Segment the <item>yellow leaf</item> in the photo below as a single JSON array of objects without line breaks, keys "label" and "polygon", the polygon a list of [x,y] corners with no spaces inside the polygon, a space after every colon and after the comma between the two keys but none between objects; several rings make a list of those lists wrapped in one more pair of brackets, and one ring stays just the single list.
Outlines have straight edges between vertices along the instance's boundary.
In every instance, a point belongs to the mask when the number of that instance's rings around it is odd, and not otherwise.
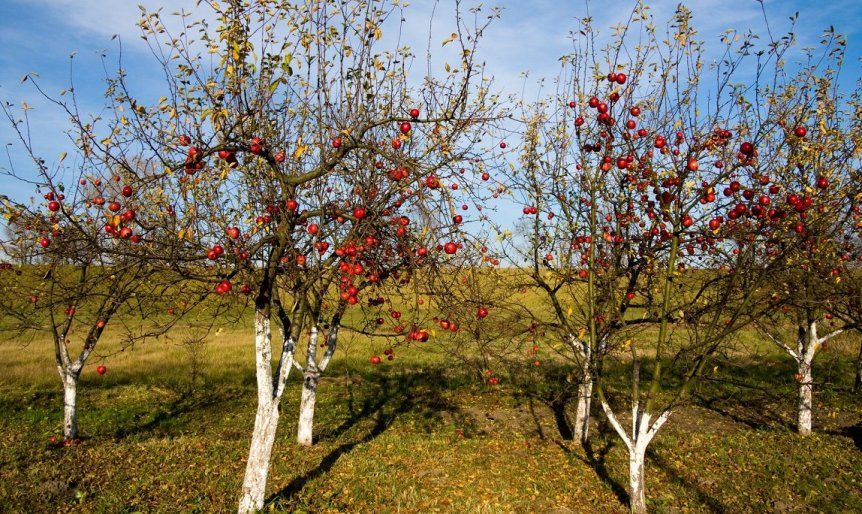
[{"label": "yellow leaf", "polygon": [[301,158],[303,154],[307,151],[308,147],[308,145],[304,145],[300,138],[297,142],[297,146],[294,152],[293,157],[297,160]]}]

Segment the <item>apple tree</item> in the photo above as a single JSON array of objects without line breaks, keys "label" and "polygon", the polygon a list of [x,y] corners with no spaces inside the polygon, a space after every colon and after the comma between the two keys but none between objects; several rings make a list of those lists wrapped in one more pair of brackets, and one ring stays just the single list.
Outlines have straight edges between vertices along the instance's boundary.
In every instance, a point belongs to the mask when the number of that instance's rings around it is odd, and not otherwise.
[{"label": "apple tree", "polygon": [[784,214],[776,229],[788,258],[788,266],[771,285],[775,309],[758,324],[767,339],[795,360],[798,389],[797,428],[800,435],[810,435],[812,428],[814,361],[827,342],[853,326],[854,294],[845,286],[852,286],[858,254],[853,244],[858,223],[860,134],[857,114],[859,90],[847,93],[836,82],[843,62],[846,42],[841,35],[826,31],[819,51],[809,50],[796,70],[764,93],[769,108],[750,107],[743,115],[750,124],[755,118],[773,128],[751,142],[752,151],[763,164],[764,173],[772,180],[771,190],[783,193],[774,206]]},{"label": "apple tree", "polygon": [[[27,109],[19,116],[8,103],[3,109],[24,153],[30,157],[27,164],[13,162],[6,175],[19,185],[33,187],[39,197],[30,201],[1,197],[7,235],[0,241],[0,248],[8,261],[2,266],[9,279],[2,280],[0,302],[5,330],[28,339],[51,338],[55,362],[64,390],[63,438],[68,442],[79,440],[77,391],[83,369],[94,354],[103,361],[96,369],[99,375],[105,374],[107,354],[100,355],[97,346],[107,330],[124,347],[163,334],[206,296],[185,279],[197,273],[195,266],[201,264],[198,249],[177,238],[175,233],[184,220],[176,215],[164,177],[144,161],[116,161],[104,150],[108,142],[90,144],[96,122],[78,124],[74,92],[65,97],[49,97],[36,81],[35,87],[74,120],[69,133],[74,150],[71,155],[63,154],[51,167],[36,153]],[[129,149],[120,142],[116,148],[119,153]]]},{"label": "apple tree", "polygon": [[[333,287],[340,288],[333,314],[359,303],[363,283],[416,267],[414,236],[433,239],[435,225],[418,213],[440,214],[433,206],[436,180],[452,183],[481,141],[485,125],[498,117],[499,102],[483,74],[477,51],[484,27],[497,15],[495,10],[462,12],[459,1],[450,20],[453,35],[441,42],[449,63],[428,62],[427,74],[415,77],[413,53],[397,35],[407,11],[403,5],[380,2],[307,2],[292,4],[271,0],[253,2],[234,0],[220,3],[206,2],[202,12],[169,19],[158,12],[143,12],[139,26],[168,82],[161,97],[150,103],[136,96],[123,71],[112,80],[113,99],[127,121],[113,137],[135,141],[147,159],[160,164],[193,222],[181,234],[199,243],[210,264],[205,270],[211,292],[224,296],[247,295],[254,308],[255,367],[258,401],[238,512],[253,512],[263,507],[266,481],[289,371],[301,367],[307,385],[313,384],[337,347],[333,343],[320,359],[312,352],[304,367],[295,360],[295,350],[304,333],[320,334],[324,300]],[[301,442],[310,442],[312,387],[306,387]],[[272,322],[281,327],[273,363]],[[337,330],[330,330],[328,340],[337,340]],[[450,242],[440,242],[447,256]]]},{"label": "apple tree", "polygon": [[[769,207],[777,195],[751,141],[776,128],[776,123],[747,123],[742,113],[749,101],[750,90],[737,82],[751,60],[753,38],[729,34],[721,39],[725,58],[707,72],[703,42],[699,41],[688,10],[680,6],[662,33],[646,7],[637,6],[628,24],[615,28],[609,46],[597,49],[590,19],[582,22],[573,54],[562,58],[563,70],[548,98],[524,107],[521,159],[514,167],[510,190],[523,209],[520,237],[504,246],[512,261],[521,266],[531,287],[545,295],[546,307],[527,314],[549,329],[561,351],[580,371],[577,430],[582,441],[586,441],[590,398],[594,389],[602,409],[629,452],[630,506],[633,512],[645,512],[645,454],[650,441],[685,400],[712,357],[739,330],[753,323],[771,307],[763,288],[785,262],[785,249],[775,235],[785,213]],[[755,68],[763,74],[780,61],[789,40],[765,50]],[[604,377],[607,367],[627,369],[629,387],[617,388]],[[741,184],[757,184],[743,191]]]}]

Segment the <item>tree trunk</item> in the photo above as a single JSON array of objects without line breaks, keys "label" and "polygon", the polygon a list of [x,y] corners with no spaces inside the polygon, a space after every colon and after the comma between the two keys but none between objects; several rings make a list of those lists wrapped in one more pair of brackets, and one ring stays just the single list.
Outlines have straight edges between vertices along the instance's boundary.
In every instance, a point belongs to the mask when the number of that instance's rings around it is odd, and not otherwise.
[{"label": "tree trunk", "polygon": [[313,424],[318,382],[319,378],[317,374],[313,372],[307,372],[304,380],[301,398],[297,437],[298,444],[304,446],[311,446],[313,443]]},{"label": "tree trunk", "polygon": [[807,358],[800,359],[798,368],[799,384],[798,421],[798,434],[805,436],[810,435],[812,428],[812,398],[813,388],[811,363]]},{"label": "tree trunk", "polygon": [[78,437],[77,403],[76,404],[78,376],[73,373],[67,372],[63,375],[64,395],[64,416],[63,435],[65,440],[71,440]]},{"label": "tree trunk", "polygon": [[672,411],[667,409],[663,412],[651,423],[652,416],[646,412],[640,410],[638,402],[634,402],[632,406],[632,422],[630,435],[622,426],[605,398],[599,389],[599,401],[611,425],[626,445],[629,451],[629,505],[631,513],[643,514],[647,512],[645,497],[645,456],[647,447],[663,425],[669,418]]},{"label": "tree trunk", "polygon": [[276,402],[271,402],[267,405],[259,404],[250,448],[238,511],[239,514],[248,514],[257,512],[263,508],[266,485],[272,450],[277,428],[280,412],[280,405]]},{"label": "tree trunk", "polygon": [[263,508],[263,504],[270,461],[280,413],[280,397],[276,393],[271,366],[271,333],[268,312],[257,308],[255,315],[255,348],[258,403],[252,437],[238,510],[239,514],[254,513]]},{"label": "tree trunk", "polygon": [[588,435],[590,419],[590,411],[593,383],[592,377],[588,373],[583,376],[582,381],[578,388],[578,397],[576,414],[575,429],[578,439],[582,445],[586,443],[588,439]]},{"label": "tree trunk", "polygon": [[637,444],[630,450],[629,463],[629,479],[630,511],[635,514],[645,514],[647,510],[645,498],[645,455],[646,445]]}]

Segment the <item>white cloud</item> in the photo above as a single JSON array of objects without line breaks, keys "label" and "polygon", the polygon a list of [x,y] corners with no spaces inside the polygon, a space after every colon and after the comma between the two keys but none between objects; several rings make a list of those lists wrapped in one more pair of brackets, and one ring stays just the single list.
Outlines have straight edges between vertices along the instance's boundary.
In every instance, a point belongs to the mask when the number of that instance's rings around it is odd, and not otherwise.
[{"label": "white cloud", "polygon": [[184,9],[190,12],[196,11],[194,0],[111,0],[28,0],[29,5],[39,6],[79,30],[85,31],[98,38],[102,38],[106,41],[115,34],[120,36],[123,40],[136,44],[144,42],[139,38],[140,31],[136,24],[140,17],[141,12],[138,5],[145,7],[149,11],[154,11],[162,7],[164,13],[170,13]]}]

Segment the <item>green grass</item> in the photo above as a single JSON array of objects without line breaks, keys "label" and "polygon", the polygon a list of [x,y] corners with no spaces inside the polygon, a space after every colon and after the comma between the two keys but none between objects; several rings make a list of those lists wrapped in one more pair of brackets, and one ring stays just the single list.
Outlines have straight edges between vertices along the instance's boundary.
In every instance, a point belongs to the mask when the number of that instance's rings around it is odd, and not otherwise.
[{"label": "green grass", "polygon": [[[283,512],[624,512],[628,457],[624,447],[598,414],[589,452],[566,438],[565,418],[572,409],[570,386],[557,378],[567,371],[545,355],[541,368],[524,366],[510,375],[501,370],[503,385],[494,389],[480,383],[463,367],[449,368],[448,351],[431,343],[398,350],[396,361],[370,367],[367,356],[381,351],[385,343],[349,336],[321,384],[315,429],[317,444],[309,451],[293,444],[300,383],[295,373],[288,382],[269,480],[267,509]],[[192,388],[189,355],[179,344],[192,330],[178,330],[168,339],[153,340],[105,359],[110,371],[101,378],[95,372],[96,356],[85,370],[79,390],[80,422],[84,444],[66,448],[49,445],[48,438],[59,433],[62,400],[49,343],[0,342],[0,512],[226,512],[235,509],[255,408],[252,333],[246,325],[209,336],[200,357],[200,376]],[[716,361],[716,370],[696,389],[695,402],[674,415],[655,440],[648,455],[647,500],[656,512],[862,512],[862,399],[848,391],[852,376],[850,357],[858,342],[849,336],[832,344],[816,363],[815,436],[803,439],[793,434],[794,370],[788,358],[763,346],[756,360],[737,352]],[[611,389],[624,385],[625,375],[613,364],[608,370]],[[98,351],[111,354],[118,347],[109,338]]]}]

